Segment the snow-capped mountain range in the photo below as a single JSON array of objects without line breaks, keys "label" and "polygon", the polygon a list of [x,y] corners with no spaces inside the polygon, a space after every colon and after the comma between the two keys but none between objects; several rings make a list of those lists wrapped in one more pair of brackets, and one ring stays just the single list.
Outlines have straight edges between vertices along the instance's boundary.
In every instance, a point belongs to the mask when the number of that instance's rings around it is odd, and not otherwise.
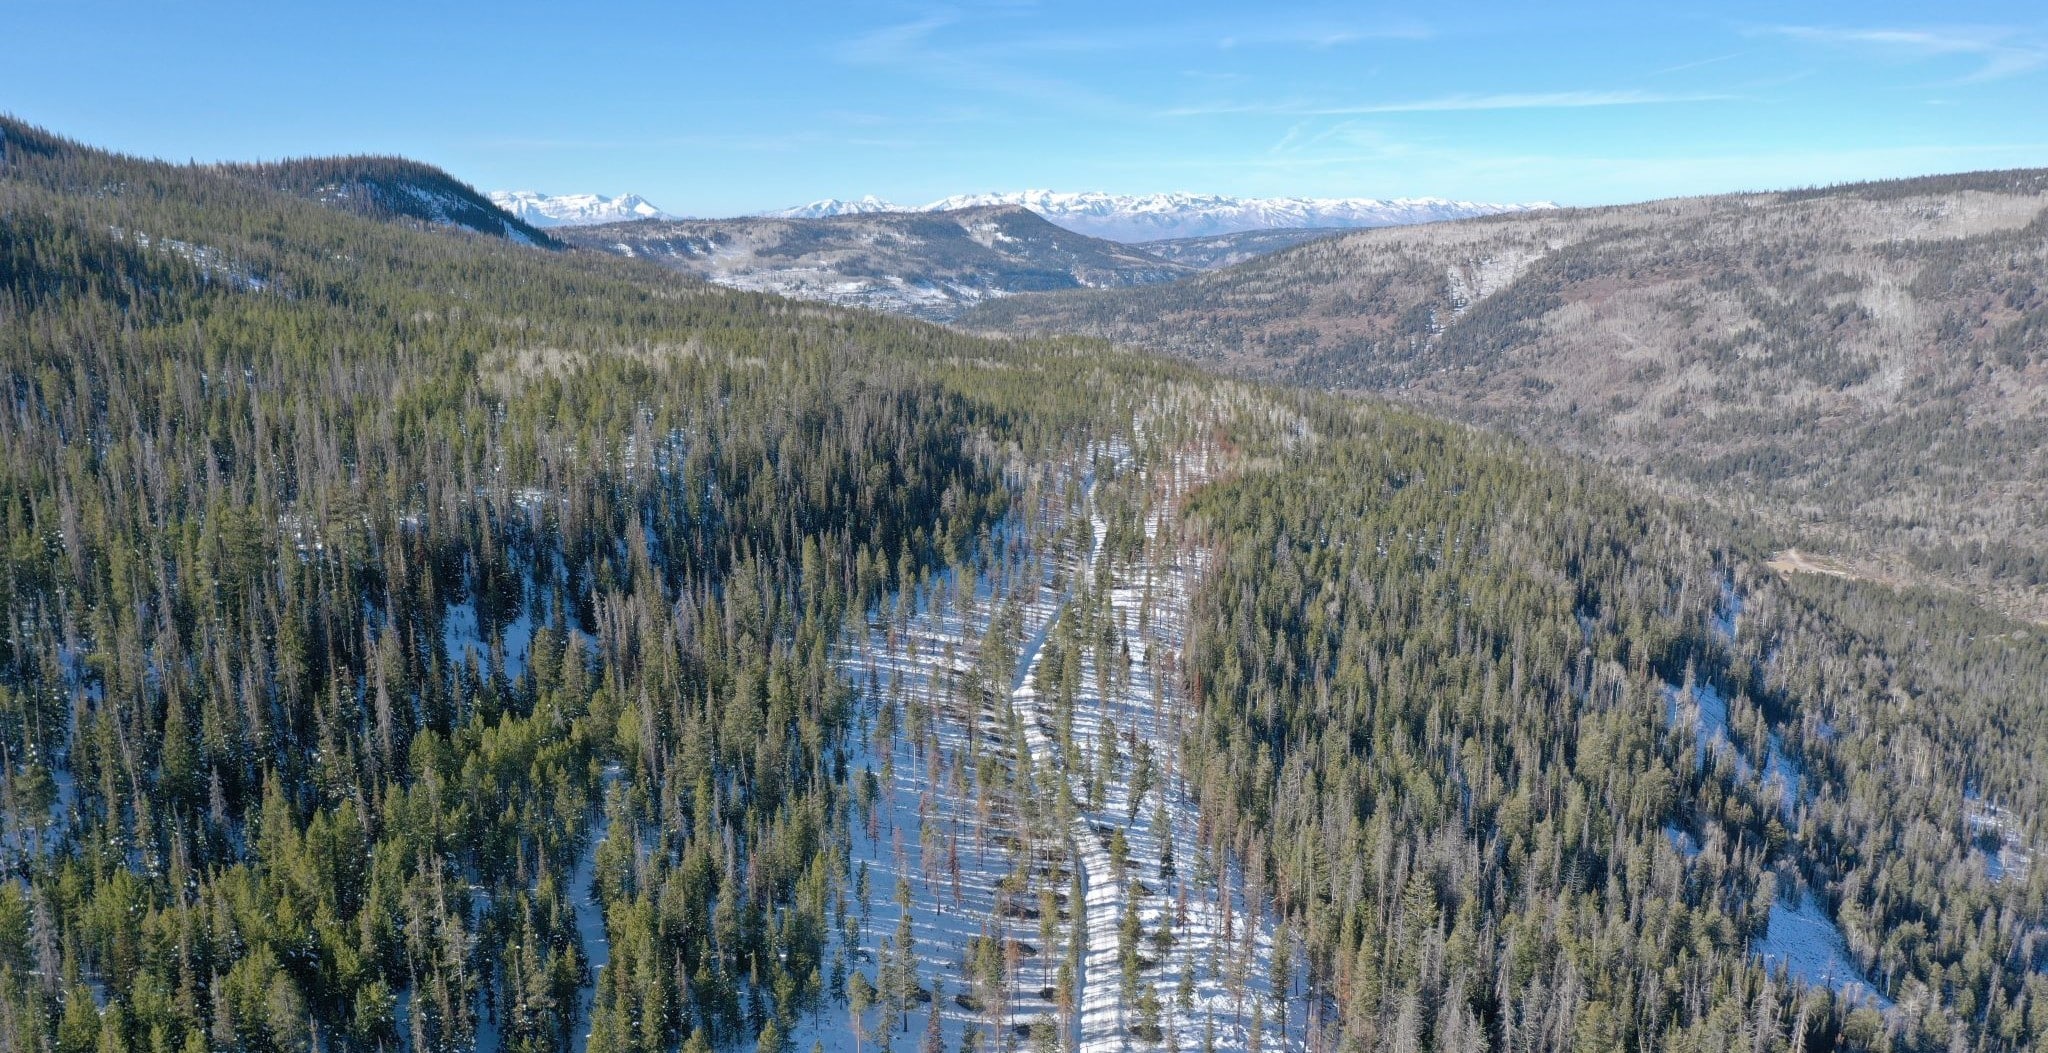
[{"label": "snow-capped mountain range", "polygon": [[1030,190],[1011,192],[953,195],[921,206],[896,205],[869,195],[855,201],[828,199],[765,214],[780,218],[811,218],[873,212],[929,212],[998,205],[1023,206],[1067,230],[1113,240],[1135,242],[1283,228],[1356,228],[1390,226],[1555,208],[1552,203],[1500,204],[1433,198],[1242,198],[1215,194],[1167,193],[1136,195]]},{"label": "snow-capped mountain range", "polygon": [[596,194],[551,195],[527,190],[500,191],[489,192],[489,199],[500,208],[536,227],[583,226],[641,219],[675,219],[640,196],[629,193],[614,197]]},{"label": "snow-capped mountain range", "polygon": [[856,200],[826,199],[798,206],[761,213],[765,218],[812,219],[849,215],[861,215],[883,213],[904,213],[937,210],[932,207],[905,206],[886,201],[873,195],[866,195]]},{"label": "snow-capped mountain range", "polygon": [[[1168,193],[1134,195],[1027,190],[1023,191],[953,195],[922,205],[902,205],[871,195],[855,199],[827,199],[758,214],[773,219],[813,219],[863,214],[936,212],[988,206],[1021,206],[1070,231],[1118,241],[1138,242],[1275,229],[1383,227],[1554,208],[1552,203],[1500,204],[1435,198],[1245,198],[1214,194]],[[676,218],[635,194],[610,197],[594,194],[551,195],[530,191],[492,191],[490,199],[511,214],[537,227],[581,226],[634,220]]]}]

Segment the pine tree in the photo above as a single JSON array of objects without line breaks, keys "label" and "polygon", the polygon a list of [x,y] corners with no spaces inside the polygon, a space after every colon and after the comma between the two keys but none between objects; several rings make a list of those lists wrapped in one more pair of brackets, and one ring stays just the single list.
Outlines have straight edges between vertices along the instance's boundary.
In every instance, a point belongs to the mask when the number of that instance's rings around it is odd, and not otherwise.
[{"label": "pine tree", "polygon": [[855,969],[849,985],[847,1004],[849,1016],[849,1028],[855,1039],[856,1053],[860,1051],[867,1034],[865,1015],[873,1002],[875,989],[862,970]]}]

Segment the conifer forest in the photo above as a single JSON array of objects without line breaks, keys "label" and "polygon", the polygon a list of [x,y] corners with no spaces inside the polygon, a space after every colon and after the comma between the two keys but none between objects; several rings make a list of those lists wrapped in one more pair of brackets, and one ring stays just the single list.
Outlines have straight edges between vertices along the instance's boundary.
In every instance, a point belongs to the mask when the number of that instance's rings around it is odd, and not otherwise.
[{"label": "conifer forest", "polygon": [[0,1047],[6,1053],[801,1053],[1598,1051],[1996,1053],[2048,1050],[2048,757],[2048,634],[1951,590],[1774,570],[1771,524],[1534,441],[1367,397],[1265,383],[1079,336],[1011,336],[732,289],[511,224],[490,232],[392,207],[399,183],[476,197],[451,176],[387,158],[219,166],[132,159],[4,118],[0,130]]}]

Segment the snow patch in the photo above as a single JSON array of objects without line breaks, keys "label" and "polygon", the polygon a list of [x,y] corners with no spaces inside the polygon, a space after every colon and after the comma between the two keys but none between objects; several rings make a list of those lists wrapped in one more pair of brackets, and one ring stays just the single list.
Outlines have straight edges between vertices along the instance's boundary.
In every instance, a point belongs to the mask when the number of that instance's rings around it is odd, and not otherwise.
[{"label": "snow patch", "polygon": [[1868,999],[1882,1008],[1890,1009],[1892,1002],[1872,989],[1849,954],[1842,932],[1815,897],[1796,892],[1790,897],[1780,897],[1771,906],[1765,935],[1755,941],[1750,951],[1774,968],[1782,964],[1792,977],[1810,985],[1825,987],[1851,998]]},{"label": "snow patch", "polygon": [[[1068,506],[1061,487],[1041,487],[1043,504],[1002,523],[966,585],[950,571],[882,605],[842,647],[839,663],[859,689],[848,766],[857,783],[872,777],[875,807],[853,816],[849,864],[870,894],[846,909],[859,919],[841,953],[873,981],[907,931],[922,995],[905,1020],[870,1011],[869,1028],[895,1026],[894,1043],[918,1042],[934,1015],[948,1049],[976,1030],[983,1049],[1023,1042],[1034,1025],[1063,1034],[1062,1048],[1097,1051],[1158,1048],[1134,1033],[1139,1011],[1121,988],[1120,922],[1129,908],[1140,925],[1140,992],[1151,987],[1161,1002],[1160,1026],[1184,1049],[1200,1048],[1208,1028],[1223,1051],[1248,1049],[1254,1001],[1275,1005],[1267,975],[1274,938],[1271,916],[1247,903],[1238,860],[1211,867],[1198,848],[1194,798],[1177,774],[1182,699],[1170,670],[1185,632],[1187,595],[1202,563],[1172,532],[1168,496],[1207,477],[1207,462],[1186,456],[1153,478],[1141,474],[1127,449],[1096,450],[1116,481],[1100,480],[1088,458],[1066,468],[1082,497]],[[1054,740],[1052,705],[1038,685],[1060,619],[1080,617],[1091,596],[1105,631],[1076,653],[1073,721],[1076,757],[1064,757]],[[1106,485],[1156,490],[1143,557],[1111,568],[1101,558],[1106,522],[1096,501]],[[821,1008],[791,1035],[795,1048],[853,1049],[844,1002]],[[1070,1019],[1052,997],[1075,923],[1083,939]],[[985,941],[1008,957],[1005,986],[993,991],[968,968],[972,947]],[[1265,1013],[1263,1048],[1298,1048],[1306,1013]],[[1089,808],[1086,761],[1112,741],[1122,755]],[[993,798],[986,790],[992,763],[1023,784],[1022,792]],[[1077,806],[1063,830],[1056,820],[1062,780]],[[1129,860],[1121,881],[1108,846],[1121,837]],[[1055,900],[1050,943],[1041,928],[1045,893]],[[1142,778],[1133,757],[1149,753],[1152,768]],[[895,901],[899,881],[909,891],[908,912]],[[1154,937],[1170,921],[1171,941]]]}]

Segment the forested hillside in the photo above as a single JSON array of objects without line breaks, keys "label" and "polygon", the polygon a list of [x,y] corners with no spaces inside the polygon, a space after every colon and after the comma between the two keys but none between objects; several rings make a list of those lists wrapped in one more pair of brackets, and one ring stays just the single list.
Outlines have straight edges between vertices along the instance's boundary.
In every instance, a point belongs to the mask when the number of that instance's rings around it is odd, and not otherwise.
[{"label": "forested hillside", "polygon": [[454,226],[524,244],[554,247],[558,244],[547,233],[498,207],[488,198],[440,169],[403,158],[372,157],[304,158],[271,163],[222,165],[219,170],[257,184],[370,218],[409,220],[432,226]]},{"label": "forested hillside", "polygon": [[2030,1050],[2048,1047],[2048,822],[2048,642],[1942,596],[1771,575],[1747,527],[1562,456],[1388,407],[1234,382],[1089,342],[980,338],[912,321],[716,288],[642,261],[544,249],[412,218],[333,209],[233,169],[138,162],[0,120],[0,518],[0,1049],[62,1053],[432,1051],[1396,1049]]},{"label": "forested hillside", "polygon": [[1311,227],[1266,229],[1195,237],[1177,238],[1137,243],[1135,247],[1164,259],[1207,270],[1229,266],[1311,241],[1343,235],[1346,231],[1340,228]]},{"label": "forested hillside", "polygon": [[1335,389],[1376,391],[1426,409],[1517,432],[1651,477],[1673,494],[1704,495],[1771,524],[1781,542],[1829,552],[1863,577],[1955,583],[2025,616],[2048,617],[2048,430],[2048,247],[2048,172],[2009,171],[1507,216],[1346,234],[1164,286],[1033,295],[982,305],[960,322],[978,330],[1086,333],[1192,358],[1231,372]]},{"label": "forested hillside", "polygon": [[[111,158],[10,123],[1,200],[6,355],[14,406],[0,430],[8,544],[0,728],[8,805],[0,941],[10,1048],[473,1047],[482,1033],[522,1049],[563,1045],[575,1025],[591,947],[570,882],[605,794],[645,824],[630,883],[600,874],[617,908],[660,895],[662,952],[638,983],[672,995],[679,970],[708,1010],[637,1013],[625,1046],[756,1037],[762,1018],[717,994],[809,979],[825,929],[788,914],[842,875],[823,869],[839,786],[830,759],[847,697],[827,658],[840,622],[931,562],[957,557],[1005,507],[1002,452],[1099,412],[1079,385],[1058,414],[1001,407],[1005,370],[984,370],[992,402],[940,381],[948,355],[1003,356],[1006,349],[868,316],[799,312],[781,301],[710,291],[652,268],[567,260],[500,242],[371,223],[210,171]],[[748,875],[745,901],[718,883],[719,869]]]},{"label": "forested hillside", "polygon": [[1312,426],[1328,440],[1281,471],[1251,475],[1199,495],[1190,511],[1216,567],[1194,607],[1187,678],[1200,715],[1188,762],[1206,821],[1268,870],[1284,933],[1307,946],[1309,987],[1328,995],[1330,1032],[1362,1049],[1932,1048],[2038,1042],[2048,988],[2043,879],[2030,865],[2040,843],[2048,644],[1959,601],[1770,576],[1725,531],[1503,440],[1482,440],[1402,415],[1324,403]]}]

